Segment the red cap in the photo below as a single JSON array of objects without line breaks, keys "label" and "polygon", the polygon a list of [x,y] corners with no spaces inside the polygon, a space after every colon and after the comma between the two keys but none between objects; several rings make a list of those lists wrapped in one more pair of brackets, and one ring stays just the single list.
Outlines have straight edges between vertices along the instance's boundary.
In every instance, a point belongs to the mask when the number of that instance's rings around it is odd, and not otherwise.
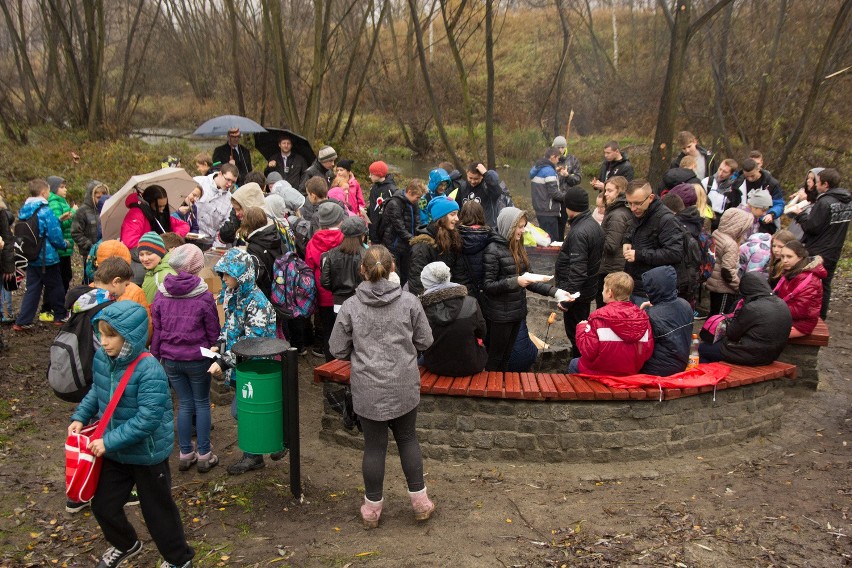
[{"label": "red cap", "polygon": [[386,163],[382,161],[374,161],[369,167],[369,173],[378,177],[386,177],[388,173],[388,167]]}]

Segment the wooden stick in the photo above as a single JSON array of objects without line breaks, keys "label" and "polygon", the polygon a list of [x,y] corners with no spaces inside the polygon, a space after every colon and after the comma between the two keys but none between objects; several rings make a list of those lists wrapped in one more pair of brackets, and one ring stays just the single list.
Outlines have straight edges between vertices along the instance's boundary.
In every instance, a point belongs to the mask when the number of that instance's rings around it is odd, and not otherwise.
[{"label": "wooden stick", "polygon": [[573,120],[574,115],[574,111],[575,110],[571,109],[569,116],[568,122],[566,128],[566,141],[569,137],[570,135],[571,124]]}]

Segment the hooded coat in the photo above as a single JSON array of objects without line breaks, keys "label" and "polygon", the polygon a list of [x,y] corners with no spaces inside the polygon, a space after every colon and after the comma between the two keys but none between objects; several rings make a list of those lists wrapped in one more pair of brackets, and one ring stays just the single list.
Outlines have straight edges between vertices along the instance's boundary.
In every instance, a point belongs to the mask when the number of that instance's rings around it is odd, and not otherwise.
[{"label": "hooded coat", "polygon": [[233,247],[214,265],[214,271],[220,275],[227,275],[236,279],[237,285],[235,289],[229,289],[223,279],[221,296],[225,317],[225,321],[219,336],[219,342],[223,343],[221,350],[225,364],[231,366],[236,364],[236,359],[231,350],[236,342],[244,338],[259,337],[276,338],[276,315],[271,303],[255,284],[255,272],[254,265],[247,253]]},{"label": "hooded coat", "polygon": [[[263,191],[257,183],[252,182],[240,187],[231,195],[231,199],[239,204],[244,213],[249,207],[259,207],[269,214],[266,206],[265,197]],[[233,243],[236,239],[236,234],[241,225],[241,221],[232,208],[231,208],[228,219],[221,227],[218,232],[219,240],[225,243]]]},{"label": "hooded coat", "polygon": [[828,265],[834,266],[838,262],[846,237],[850,220],[852,216],[852,197],[848,189],[838,188],[831,188],[818,196],[810,211],[799,216],[798,220],[804,232],[803,243],[811,255],[820,255]]},{"label": "hooded coat", "polygon": [[423,354],[425,368],[440,376],[466,376],[478,373],[484,369],[487,358],[487,352],[483,344],[486,333],[486,324],[476,299],[467,295],[466,287],[459,285],[426,290],[420,298],[434,338],[432,345]]},{"label": "hooded coat", "polygon": [[425,266],[433,262],[442,261],[450,268],[452,282],[463,285],[467,287],[471,285],[466,262],[462,252],[457,253],[451,250],[439,251],[435,238],[437,231],[437,224],[433,222],[427,225],[419,227],[416,235],[410,242],[411,247],[410,270],[408,282],[409,292],[417,296],[424,292],[424,288],[421,282],[420,274]]},{"label": "hooded coat", "polygon": [[560,217],[564,195],[564,191],[560,190],[559,177],[552,163],[547,158],[543,158],[534,164],[529,173],[532,203],[537,217]]},{"label": "hooded coat", "polygon": [[426,351],[433,344],[433,336],[423,308],[417,298],[401,289],[399,285],[383,278],[376,282],[365,281],[359,285],[354,296],[345,301],[338,314],[329,342],[330,353],[338,359],[351,360],[350,382],[355,413],[370,420],[386,421],[402,416],[416,407],[420,399],[420,374],[417,363],[417,351]]},{"label": "hooded coat", "polygon": [[722,344],[720,349],[723,361],[748,366],[768,365],[778,358],[786,346],[792,326],[792,316],[785,302],[773,293],[764,276],[757,273],[745,273],[740,284],[740,291],[743,297],[743,304],[728,322],[725,336],[721,340]]},{"label": "hooded coat", "polygon": [[579,360],[579,371],[583,374],[621,376],[636,374],[651,356],[654,350],[654,339],[648,315],[629,301],[614,301],[591,313],[587,321],[578,323],[576,329],[576,345],[582,354]]},{"label": "hooded coat", "polygon": [[527,315],[527,303],[526,294],[527,290],[546,296],[555,297],[556,287],[546,283],[531,283],[524,289],[518,282],[518,276],[528,271],[530,266],[517,267],[507,240],[515,235],[510,235],[513,226],[523,211],[512,207],[506,207],[503,211],[498,224],[498,233],[493,236],[491,241],[486,247],[483,254],[483,293],[480,297],[483,314],[488,321],[503,323],[510,323],[525,320]]},{"label": "hooded coat", "polygon": [[678,297],[676,270],[670,266],[662,266],[650,270],[642,276],[644,287],[652,304],[647,311],[653,333],[654,344],[653,353],[641,368],[641,373],[659,376],[667,376],[684,371],[688,363],[691,346],[693,327],[693,309],[685,299]]},{"label": "hooded coat", "polygon": [[740,281],[739,272],[740,265],[739,260],[740,243],[751,228],[753,223],[753,215],[741,209],[734,208],[726,211],[721,217],[718,229],[712,234],[715,245],[716,261],[711,275],[706,282],[706,286],[709,291],[724,294],[738,294]]},{"label": "hooded coat", "polygon": [[331,291],[323,287],[321,283],[322,255],[338,246],[342,241],[344,237],[342,232],[336,228],[330,229],[323,229],[316,232],[309,242],[306,249],[305,262],[314,272],[314,276],[317,286],[318,305],[322,307],[330,307],[334,305],[334,299]]},{"label": "hooded coat", "polygon": [[153,330],[150,350],[157,359],[165,359],[177,361],[196,361],[205,359],[200,352],[200,347],[209,348],[216,344],[221,330],[215,301],[205,282],[198,276],[183,271],[179,273],[167,275],[159,287],[151,311]]},{"label": "hooded coat", "polygon": [[467,180],[461,180],[456,196],[456,200],[461,209],[465,202],[471,200],[478,201],[482,206],[484,211],[486,223],[490,226],[494,227],[499,213],[498,205],[503,192],[499,176],[495,170],[487,170],[483,177],[481,182],[476,186],[472,186]]},{"label": "hooded coat", "polygon": [[462,238],[463,248],[462,247],[463,258],[469,278],[469,293],[479,299],[483,286],[484,277],[483,254],[488,244],[492,242],[495,234],[489,226],[468,226],[458,225],[458,229]]},{"label": "hooded coat", "polygon": [[[154,465],[167,460],[172,451],[174,440],[173,407],[167,378],[163,369],[154,357],[144,357],[138,363],[115,410],[103,437],[107,458],[120,463],[139,465]],[[125,339],[125,346],[117,357],[109,357],[102,347],[95,354],[93,365],[93,385],[70,419],[86,424],[102,415],[127,367],[145,348],[148,330],[148,319],[145,309],[133,302],[120,301],[101,310],[93,319],[93,326],[103,319]]]},{"label": "hooded coat", "polygon": [[823,291],[823,281],[828,274],[821,257],[817,256],[809,258],[802,270],[796,274],[792,273],[783,275],[774,290],[775,294],[786,303],[791,313],[793,327],[804,335],[810,334],[815,328],[819,318],[822,305]]},{"label": "hooded coat", "polygon": [[631,227],[634,216],[626,204],[626,196],[622,194],[617,196],[614,202],[607,205],[601,227],[604,234],[604,244],[599,273],[604,275],[624,270],[625,263],[622,246],[625,235]]},{"label": "hooded coat", "polygon": [[57,218],[47,204],[46,200],[40,197],[29,197],[19,211],[19,219],[25,221],[34,215],[38,214],[39,237],[44,241],[41,250],[37,259],[29,262],[30,266],[38,267],[55,265],[59,263],[58,251],[72,248],[72,244],[64,239],[61,226]]},{"label": "hooded coat", "polygon": [[379,243],[381,239],[379,239],[377,231],[379,222],[382,217],[382,207],[399,189],[396,185],[392,174],[388,174],[383,181],[376,182],[371,186],[369,196],[369,202],[367,205],[367,212],[369,220],[369,235],[371,243]]},{"label": "hooded coat", "polygon": [[81,256],[85,259],[88,255],[95,242],[99,241],[98,234],[98,230],[100,226],[100,218],[96,203],[94,199],[94,190],[99,187],[106,187],[101,181],[93,180],[87,184],[85,195],[73,218],[71,226],[71,235],[78,248]]},{"label": "hooded coat", "polygon": [[[55,193],[51,192],[48,198],[48,205],[56,216],[57,220],[66,213],[71,212],[72,216],[64,220],[59,221],[63,237],[67,241],[73,243],[72,236],[73,211],[66,199]],[[60,257],[69,257],[73,255],[73,246],[70,246],[65,249],[56,251]]]},{"label": "hooded coat", "polygon": [[591,211],[587,210],[569,220],[570,230],[567,234],[556,260],[555,271],[556,283],[558,287],[571,293],[579,292],[578,302],[590,302],[596,295],[599,280],[598,276],[604,241],[604,234],[601,226],[593,219]]},{"label": "hooded coat", "polygon": [[155,232],[159,234],[172,231],[184,238],[189,231],[189,224],[178,218],[168,216],[169,226],[152,225],[144,210],[153,215],[153,210],[135,193],[131,192],[125,199],[125,205],[128,210],[121,227],[121,241],[130,249],[134,249],[143,235],[148,232]]}]

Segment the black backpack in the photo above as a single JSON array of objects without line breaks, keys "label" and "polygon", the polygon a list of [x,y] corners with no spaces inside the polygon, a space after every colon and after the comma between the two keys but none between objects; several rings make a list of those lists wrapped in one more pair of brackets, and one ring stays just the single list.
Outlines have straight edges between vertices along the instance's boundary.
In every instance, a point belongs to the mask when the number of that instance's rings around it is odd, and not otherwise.
[{"label": "black backpack", "polygon": [[56,395],[64,401],[77,403],[81,401],[90,388],[93,381],[92,371],[94,355],[100,345],[96,343],[93,331],[92,319],[100,310],[115,302],[107,301],[83,312],[73,313],[63,325],[50,347],[50,357],[47,370],[47,378]]},{"label": "black backpack", "polygon": [[33,213],[29,218],[25,220],[19,218],[16,222],[14,228],[14,234],[20,247],[21,252],[28,262],[36,261],[41,253],[46,236],[40,235],[40,229],[38,215],[40,210],[48,205],[42,203]]}]

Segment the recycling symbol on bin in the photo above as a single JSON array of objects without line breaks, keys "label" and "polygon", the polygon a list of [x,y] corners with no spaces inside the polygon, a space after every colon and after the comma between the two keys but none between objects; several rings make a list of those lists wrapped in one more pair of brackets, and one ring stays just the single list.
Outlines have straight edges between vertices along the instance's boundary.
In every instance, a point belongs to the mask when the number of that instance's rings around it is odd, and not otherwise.
[{"label": "recycling symbol on bin", "polygon": [[243,385],[242,390],[242,396],[244,399],[248,399],[253,398],[253,388],[251,382],[248,382]]}]

